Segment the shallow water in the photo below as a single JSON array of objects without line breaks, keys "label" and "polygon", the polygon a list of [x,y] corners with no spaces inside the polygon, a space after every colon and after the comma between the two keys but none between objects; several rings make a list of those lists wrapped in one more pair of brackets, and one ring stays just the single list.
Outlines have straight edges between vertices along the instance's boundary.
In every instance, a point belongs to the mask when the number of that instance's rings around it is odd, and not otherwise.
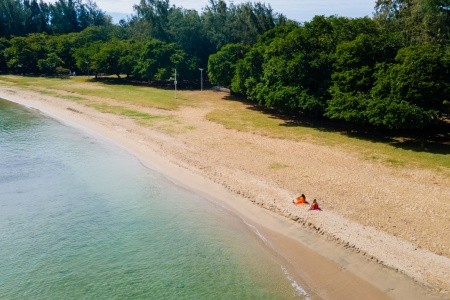
[{"label": "shallow water", "polygon": [[174,184],[159,174],[142,166],[139,161],[122,149],[77,130],[63,125],[36,112],[0,99],[0,299],[272,299],[304,298],[287,277],[281,265],[260,240],[241,220],[219,205]]}]

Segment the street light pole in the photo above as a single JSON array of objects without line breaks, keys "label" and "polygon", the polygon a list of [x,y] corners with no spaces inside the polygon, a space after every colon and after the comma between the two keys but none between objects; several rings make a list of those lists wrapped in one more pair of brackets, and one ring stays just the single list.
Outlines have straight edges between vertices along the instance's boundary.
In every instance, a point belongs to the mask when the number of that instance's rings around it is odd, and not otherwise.
[{"label": "street light pole", "polygon": [[204,69],[203,68],[199,68],[199,69],[201,73],[201,91],[203,91],[203,71]]},{"label": "street light pole", "polygon": [[175,99],[177,99],[177,71],[175,68],[175,76],[174,80],[175,92]]}]

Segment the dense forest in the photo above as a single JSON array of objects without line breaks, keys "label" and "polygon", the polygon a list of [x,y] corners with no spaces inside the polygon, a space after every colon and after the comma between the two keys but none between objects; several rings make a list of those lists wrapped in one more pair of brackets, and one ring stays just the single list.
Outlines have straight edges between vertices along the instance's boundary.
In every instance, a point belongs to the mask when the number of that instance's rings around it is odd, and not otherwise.
[{"label": "dense forest", "polygon": [[309,22],[299,23],[288,19],[272,10],[270,6],[260,3],[246,3],[237,5],[220,0],[211,0],[201,13],[169,4],[169,0],[142,0],[134,8],[135,13],[118,24],[112,24],[111,18],[92,1],[72,0],[58,0],[50,5],[36,0],[1,0],[0,5],[0,73],[31,75],[80,74],[112,74],[143,82],[170,80],[175,68],[181,80],[198,80],[199,74],[198,68],[206,68],[210,83],[230,88],[232,92],[260,105],[293,115],[306,115],[388,130],[401,129],[418,132],[439,126],[448,116],[450,104],[450,0],[376,0],[373,17],[351,19],[337,16],[317,16]]}]

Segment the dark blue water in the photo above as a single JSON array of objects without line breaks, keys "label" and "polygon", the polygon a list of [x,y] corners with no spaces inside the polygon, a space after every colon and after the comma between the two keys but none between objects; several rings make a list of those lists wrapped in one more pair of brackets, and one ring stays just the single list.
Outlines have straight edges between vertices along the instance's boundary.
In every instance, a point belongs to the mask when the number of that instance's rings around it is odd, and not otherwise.
[{"label": "dark blue water", "polygon": [[220,206],[174,184],[159,174],[144,167],[132,156],[123,150],[78,130],[65,126],[34,111],[0,100],[0,299],[289,299],[299,295],[284,273],[281,266],[255,235],[243,225],[242,221]]}]

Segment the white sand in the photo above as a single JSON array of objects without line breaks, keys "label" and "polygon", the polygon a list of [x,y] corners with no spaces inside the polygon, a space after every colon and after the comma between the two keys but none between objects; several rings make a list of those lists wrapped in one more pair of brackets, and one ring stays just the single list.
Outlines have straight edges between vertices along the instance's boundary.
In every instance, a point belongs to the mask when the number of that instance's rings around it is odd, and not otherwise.
[{"label": "white sand", "polygon": [[[268,238],[271,248],[285,263],[287,269],[296,279],[307,284],[318,297],[332,299],[371,299],[393,298],[406,299],[448,298],[450,289],[450,236],[447,232],[450,227],[450,179],[442,173],[405,168],[398,169],[367,161],[338,149],[310,143],[269,138],[257,134],[238,132],[208,121],[205,117],[218,103],[201,108],[188,107],[175,112],[152,110],[154,114],[175,116],[188,130],[171,133],[163,128],[141,126],[134,121],[117,115],[106,114],[70,101],[9,87],[0,86],[0,97],[41,111],[71,126],[77,127],[107,139],[127,149],[149,167],[163,173],[177,183],[192,189],[226,205]],[[324,211],[312,212],[303,206],[294,206],[291,201],[300,193],[305,193],[309,199],[317,198]],[[428,195],[424,199],[416,195]],[[216,98],[217,94],[206,91]],[[271,166],[281,166],[277,170]]]}]

